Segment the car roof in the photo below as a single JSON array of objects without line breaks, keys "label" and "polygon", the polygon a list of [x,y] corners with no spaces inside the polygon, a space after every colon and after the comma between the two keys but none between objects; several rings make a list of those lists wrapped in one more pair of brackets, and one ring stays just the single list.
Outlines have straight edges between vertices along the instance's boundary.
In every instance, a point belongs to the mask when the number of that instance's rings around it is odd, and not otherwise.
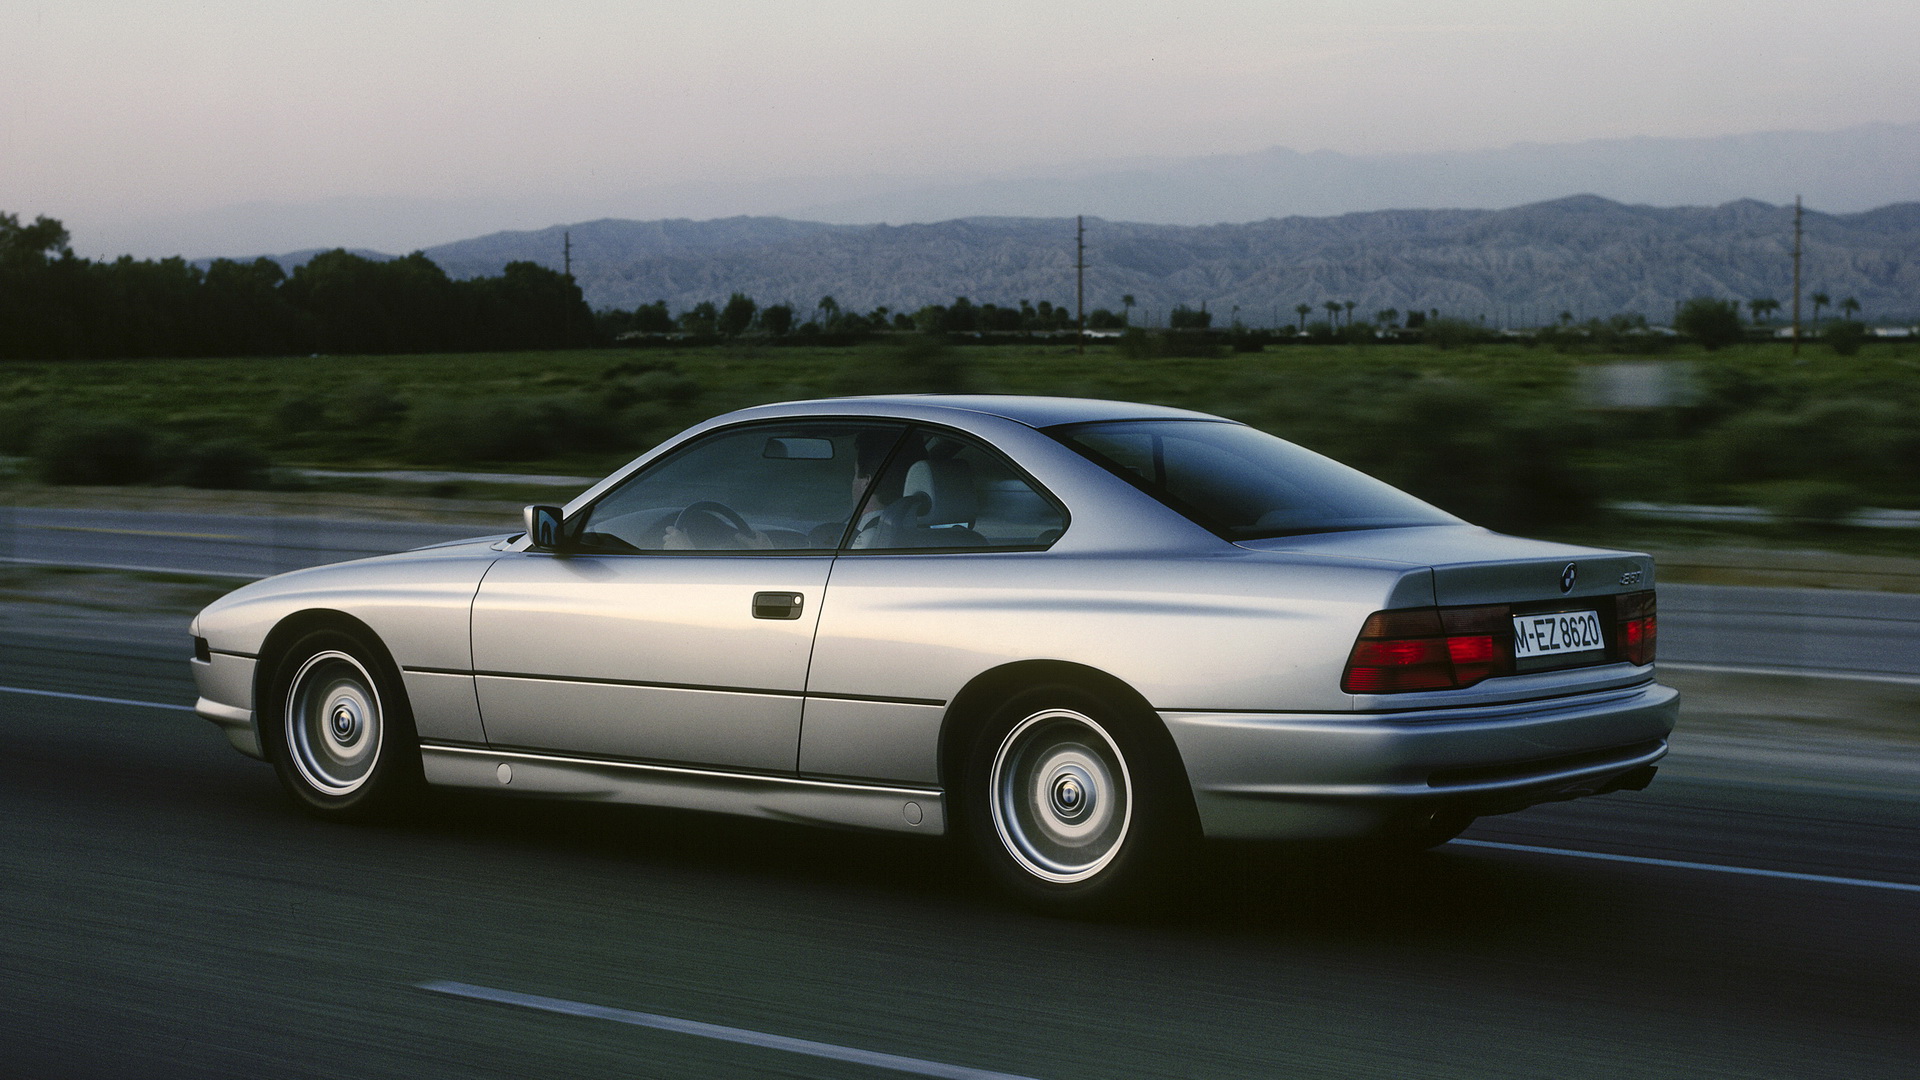
[{"label": "car roof", "polygon": [[1184,409],[1112,400],[1020,395],[970,394],[900,394],[833,398],[791,402],[766,407],[789,413],[803,409],[813,411],[839,404],[888,407],[895,406],[904,417],[927,418],[929,413],[948,411],[996,416],[1037,428],[1098,421],[1156,419],[1221,420],[1217,416]]}]

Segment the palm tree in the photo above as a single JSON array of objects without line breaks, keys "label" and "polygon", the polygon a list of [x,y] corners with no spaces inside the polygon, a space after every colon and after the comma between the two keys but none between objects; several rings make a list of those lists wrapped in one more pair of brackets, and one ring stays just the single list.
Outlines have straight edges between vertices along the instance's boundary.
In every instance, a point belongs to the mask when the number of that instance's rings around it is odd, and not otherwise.
[{"label": "palm tree", "polygon": [[1858,313],[1861,308],[1860,302],[1854,297],[1848,296],[1840,301],[1838,305],[1841,310],[1847,314],[1847,318],[1851,319]]},{"label": "palm tree", "polygon": [[831,326],[839,310],[839,305],[832,295],[824,295],[817,304],[818,310],[823,313],[825,322]]},{"label": "palm tree", "polygon": [[1349,300],[1343,304],[1347,317],[1347,325],[1351,327],[1353,319],[1353,312],[1358,305],[1353,301]]},{"label": "palm tree", "polygon": [[1299,328],[1301,333],[1305,333],[1305,321],[1307,317],[1314,310],[1310,304],[1302,303],[1297,305],[1294,309],[1299,318]]},{"label": "palm tree", "polygon": [[1337,328],[1339,324],[1339,314],[1343,310],[1341,302],[1329,300],[1324,302],[1322,306],[1330,313],[1330,322],[1333,327]]},{"label": "palm tree", "polygon": [[1814,320],[1817,325],[1819,321],[1821,308],[1831,304],[1831,297],[1826,292],[1814,292],[1811,298],[1814,314]]},{"label": "palm tree", "polygon": [[1400,314],[1398,310],[1393,308],[1387,308],[1376,313],[1376,317],[1383,326],[1396,328]]},{"label": "palm tree", "polygon": [[1121,299],[1123,307],[1123,326],[1131,326],[1130,318],[1131,310],[1137,303],[1135,296],[1132,294],[1124,294]]},{"label": "palm tree", "polygon": [[1773,313],[1778,311],[1781,306],[1780,302],[1771,298],[1757,298],[1749,302],[1756,323],[1763,323],[1769,320]]}]

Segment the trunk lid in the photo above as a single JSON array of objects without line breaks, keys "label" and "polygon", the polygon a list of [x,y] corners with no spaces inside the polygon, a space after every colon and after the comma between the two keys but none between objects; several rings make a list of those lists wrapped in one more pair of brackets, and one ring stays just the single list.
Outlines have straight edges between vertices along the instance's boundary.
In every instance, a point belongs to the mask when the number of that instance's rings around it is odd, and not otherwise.
[{"label": "trunk lid", "polygon": [[[1378,693],[1354,687],[1356,707],[1399,709],[1555,696],[1645,679],[1644,670],[1630,664],[1626,621],[1637,617],[1641,606],[1654,583],[1654,562],[1648,555],[1507,536],[1468,524],[1334,533],[1245,541],[1243,548],[1302,556],[1368,560],[1403,567],[1409,580],[1425,579],[1427,596],[1408,608],[1473,609],[1477,634],[1491,634],[1493,659],[1475,679],[1457,687],[1426,690],[1381,687]],[[1422,637],[1420,630],[1356,629],[1357,636]],[[1390,620],[1381,626],[1408,626],[1407,620]],[[1403,603],[1411,590],[1402,590],[1395,599]]]},{"label": "trunk lid", "polygon": [[[1244,541],[1239,546],[1255,550],[1369,560],[1430,570],[1434,605],[1451,606],[1503,603],[1529,605],[1619,594],[1653,587],[1654,565],[1649,555],[1509,536],[1468,524],[1411,528],[1363,530]],[[1571,587],[1562,587],[1567,568],[1573,567]]]}]

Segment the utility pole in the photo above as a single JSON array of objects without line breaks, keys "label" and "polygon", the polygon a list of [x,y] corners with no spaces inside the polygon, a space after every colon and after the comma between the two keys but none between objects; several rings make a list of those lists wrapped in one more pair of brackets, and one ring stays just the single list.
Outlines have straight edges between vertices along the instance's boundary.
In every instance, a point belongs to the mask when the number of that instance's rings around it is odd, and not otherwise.
[{"label": "utility pole", "polygon": [[1084,282],[1085,258],[1084,233],[1084,215],[1076,215],[1076,321],[1077,325],[1076,344],[1076,351],[1084,355],[1085,343]]},{"label": "utility pole", "polygon": [[[563,231],[563,271],[568,285],[572,285],[574,281],[571,271],[571,252],[570,231]],[[564,310],[562,318],[562,340],[563,346],[570,336],[572,319],[572,308],[570,304]]]},{"label": "utility pole", "polygon": [[1798,358],[1800,346],[1802,231],[1802,196],[1796,195],[1794,223],[1792,324],[1792,355]]}]

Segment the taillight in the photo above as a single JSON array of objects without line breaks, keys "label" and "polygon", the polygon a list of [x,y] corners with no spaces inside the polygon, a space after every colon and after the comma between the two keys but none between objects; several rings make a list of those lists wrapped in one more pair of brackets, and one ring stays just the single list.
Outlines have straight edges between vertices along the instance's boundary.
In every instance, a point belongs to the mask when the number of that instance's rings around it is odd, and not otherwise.
[{"label": "taillight", "polygon": [[1376,694],[1465,687],[1512,669],[1511,648],[1503,636],[1510,609],[1503,606],[1436,608],[1376,612],[1368,618],[1354,646],[1341,681],[1343,691],[1356,694]]},{"label": "taillight", "polygon": [[1655,591],[1648,590],[1618,596],[1615,601],[1616,623],[1616,639],[1619,643],[1621,659],[1636,665],[1653,664],[1657,639],[1657,625]]}]

